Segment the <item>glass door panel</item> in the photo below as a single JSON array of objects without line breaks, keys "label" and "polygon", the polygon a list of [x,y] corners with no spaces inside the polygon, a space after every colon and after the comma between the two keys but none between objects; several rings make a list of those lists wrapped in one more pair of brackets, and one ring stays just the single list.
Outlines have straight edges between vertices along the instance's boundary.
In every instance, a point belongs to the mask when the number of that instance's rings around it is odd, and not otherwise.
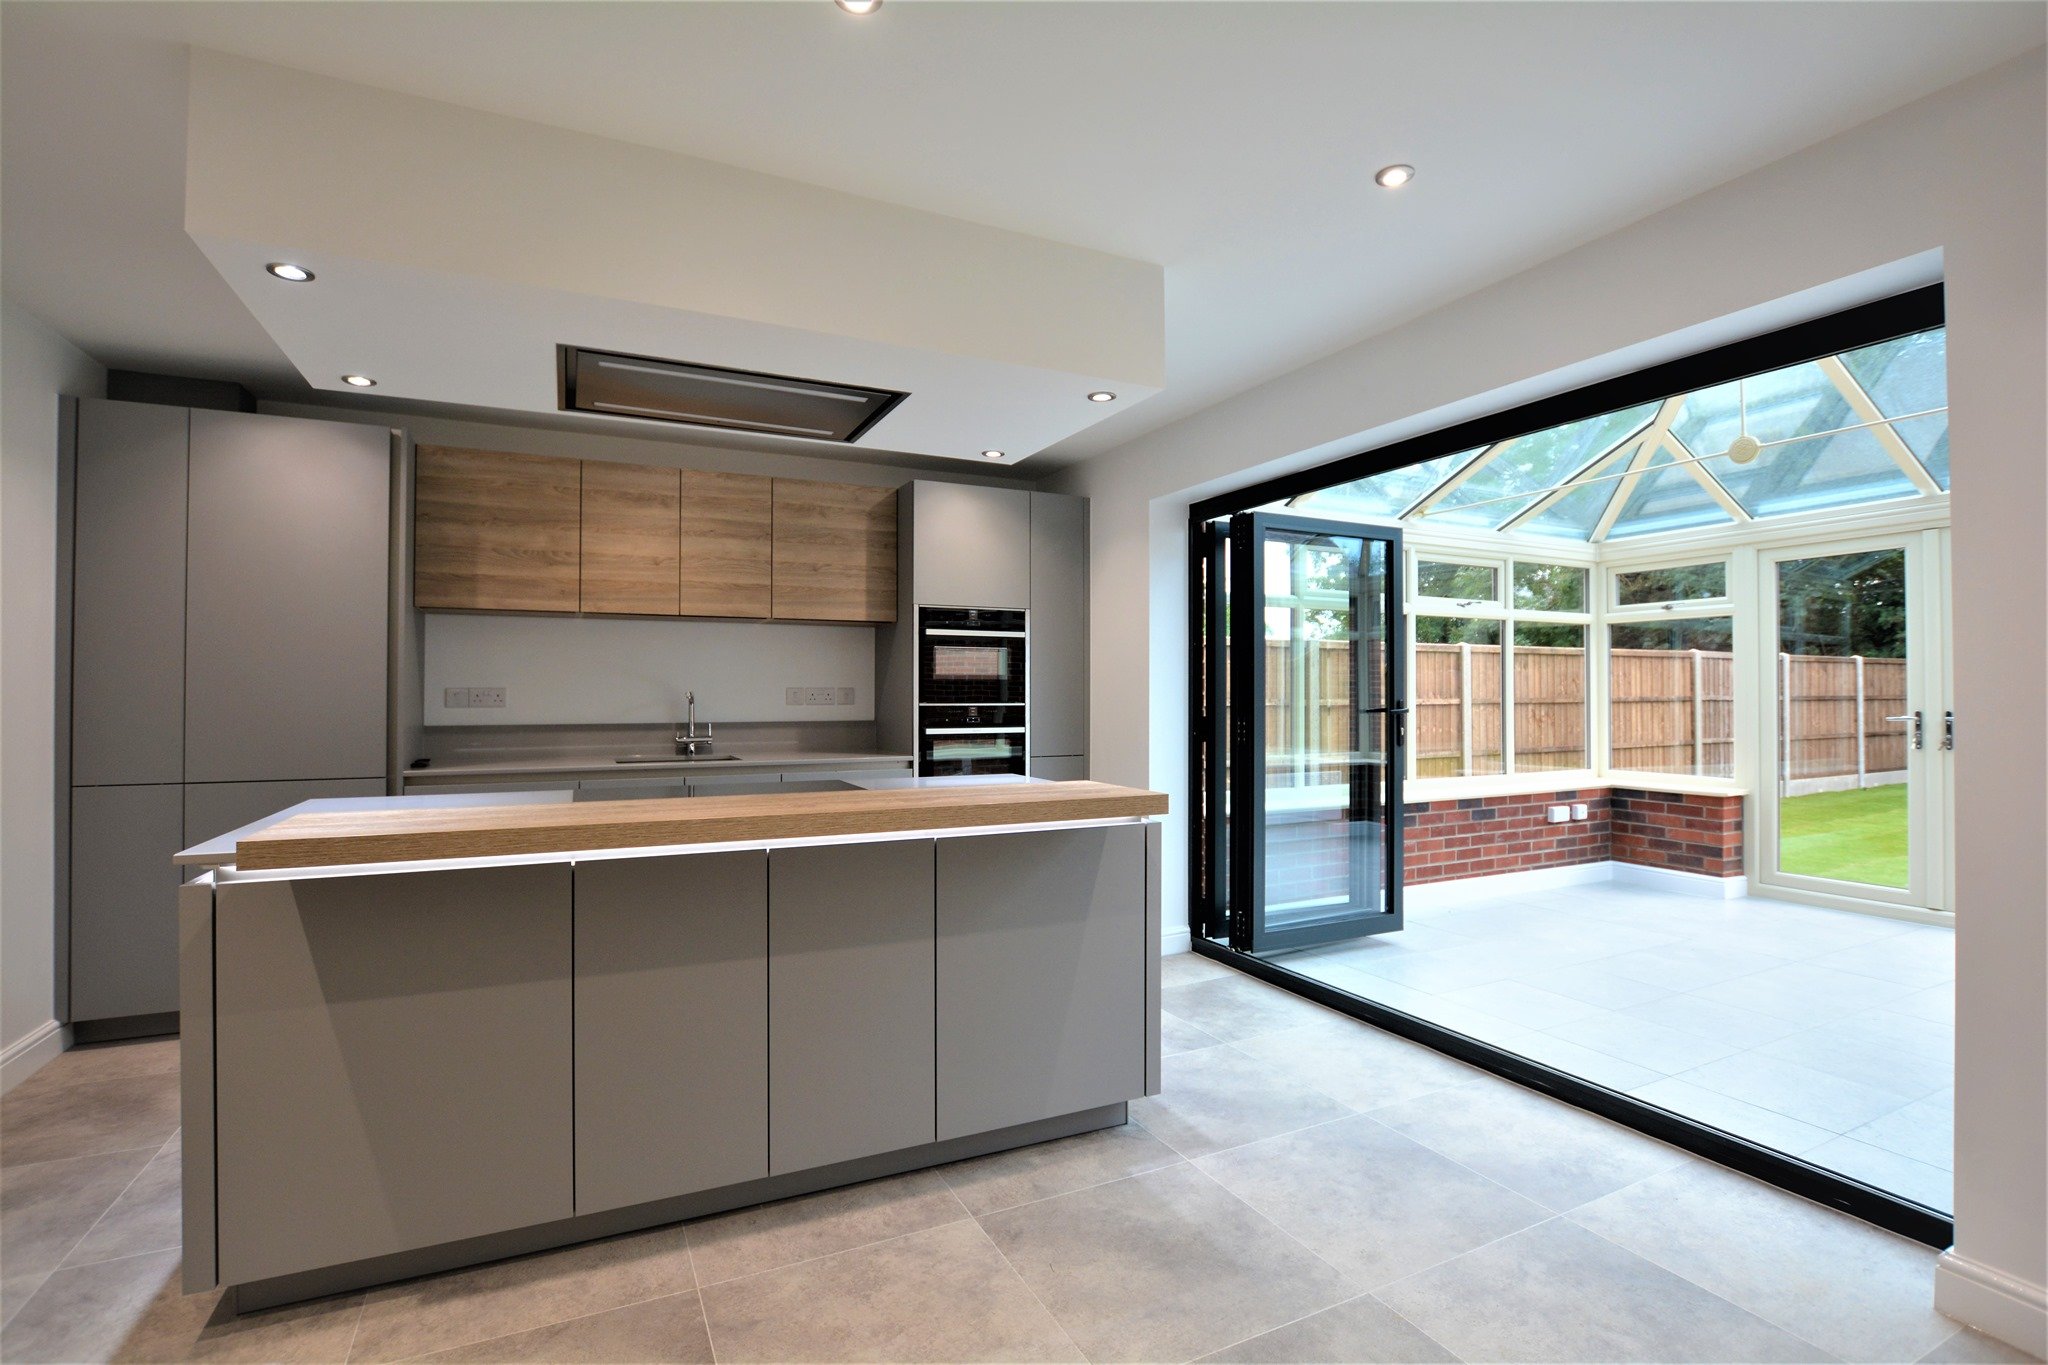
[{"label": "glass door panel", "polygon": [[1306,947],[1400,928],[1400,775],[1407,720],[1402,694],[1398,532],[1248,512],[1233,518],[1230,531],[1231,586],[1239,596],[1230,623],[1229,737],[1230,927],[1232,946],[1255,953]]},{"label": "glass door panel", "polygon": [[1915,544],[1893,544],[1831,552],[1771,556],[1764,568],[1774,635],[1768,728],[1773,776],[1765,841],[1766,879],[1782,885],[1934,908],[1922,866],[1927,854],[1925,774],[1929,750],[1940,743],[1939,718],[1927,715],[1922,638]]}]

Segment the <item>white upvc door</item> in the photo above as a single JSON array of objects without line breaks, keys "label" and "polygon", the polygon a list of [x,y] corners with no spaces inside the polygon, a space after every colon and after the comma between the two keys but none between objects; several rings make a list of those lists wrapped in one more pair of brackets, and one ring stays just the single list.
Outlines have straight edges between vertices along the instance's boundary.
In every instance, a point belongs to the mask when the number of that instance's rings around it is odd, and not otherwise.
[{"label": "white upvc door", "polygon": [[1931,529],[1762,549],[1757,556],[1755,579],[1759,695],[1748,866],[1753,891],[1915,919],[1945,920],[1953,898],[1947,531]]}]

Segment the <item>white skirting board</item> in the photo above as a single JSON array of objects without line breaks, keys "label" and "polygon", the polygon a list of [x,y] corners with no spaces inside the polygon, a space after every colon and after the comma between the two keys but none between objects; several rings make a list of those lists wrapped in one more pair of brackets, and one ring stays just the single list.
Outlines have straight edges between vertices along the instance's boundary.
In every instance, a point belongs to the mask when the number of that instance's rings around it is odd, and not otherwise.
[{"label": "white skirting board", "polygon": [[1937,1310],[1975,1329],[2038,1357],[2048,1357],[2048,1290],[2009,1276],[1950,1250],[1937,1260],[1934,1297]]},{"label": "white skirting board", "polygon": [[0,1053],[0,1094],[7,1093],[69,1047],[69,1029],[52,1019],[39,1026]]}]

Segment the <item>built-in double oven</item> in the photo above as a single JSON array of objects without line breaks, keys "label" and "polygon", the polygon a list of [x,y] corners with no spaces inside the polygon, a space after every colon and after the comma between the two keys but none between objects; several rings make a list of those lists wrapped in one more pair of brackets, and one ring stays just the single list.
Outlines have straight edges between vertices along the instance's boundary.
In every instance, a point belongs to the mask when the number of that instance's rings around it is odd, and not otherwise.
[{"label": "built-in double oven", "polygon": [[1028,615],[1023,610],[938,607],[918,608],[918,736],[917,773],[923,777],[1026,772],[1028,748],[1027,675]]}]

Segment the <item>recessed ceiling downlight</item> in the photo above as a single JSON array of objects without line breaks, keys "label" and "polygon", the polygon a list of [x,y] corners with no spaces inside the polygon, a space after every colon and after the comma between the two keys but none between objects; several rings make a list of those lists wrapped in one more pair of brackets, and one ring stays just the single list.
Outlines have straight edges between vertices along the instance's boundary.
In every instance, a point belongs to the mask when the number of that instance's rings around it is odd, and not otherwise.
[{"label": "recessed ceiling downlight", "polygon": [[882,0],[835,0],[835,4],[846,13],[857,16],[864,16],[872,13],[880,7]]},{"label": "recessed ceiling downlight", "polygon": [[273,262],[266,265],[267,272],[277,278],[290,282],[311,282],[315,277],[314,272],[304,267],[290,262]]},{"label": "recessed ceiling downlight", "polygon": [[1375,182],[1384,188],[1397,189],[1409,183],[1415,177],[1415,169],[1412,165],[1397,163],[1383,168],[1374,175]]},{"label": "recessed ceiling downlight", "polygon": [[377,381],[370,377],[358,374],[349,374],[341,376],[342,382],[353,387],[362,388],[374,387]]},{"label": "recessed ceiling downlight", "polygon": [[986,449],[981,452],[984,458],[994,460],[1000,460],[1005,458],[1005,452],[994,449]]},{"label": "recessed ceiling downlight", "polygon": [[1115,401],[1117,395],[1113,392],[1105,390],[1097,390],[1087,394],[1088,401],[1096,403],[1107,403]]}]

